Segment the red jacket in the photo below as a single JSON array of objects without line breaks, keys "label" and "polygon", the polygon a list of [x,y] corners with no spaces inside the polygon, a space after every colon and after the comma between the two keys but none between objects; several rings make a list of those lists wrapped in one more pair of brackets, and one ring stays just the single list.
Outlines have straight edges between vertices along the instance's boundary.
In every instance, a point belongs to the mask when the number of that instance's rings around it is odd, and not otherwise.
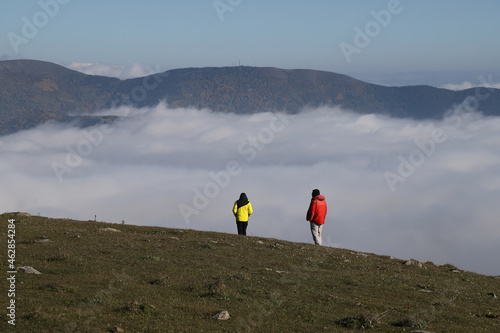
[{"label": "red jacket", "polygon": [[324,195],[319,195],[312,198],[310,204],[308,211],[307,210],[306,220],[320,225],[324,224],[325,217],[327,213],[327,206]]}]

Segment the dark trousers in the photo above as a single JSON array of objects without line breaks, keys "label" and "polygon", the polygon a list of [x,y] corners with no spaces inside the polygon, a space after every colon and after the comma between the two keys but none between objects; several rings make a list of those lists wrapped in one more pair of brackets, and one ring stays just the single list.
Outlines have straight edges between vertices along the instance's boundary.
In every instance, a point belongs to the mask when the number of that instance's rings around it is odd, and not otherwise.
[{"label": "dark trousers", "polygon": [[246,231],[248,224],[248,222],[244,222],[236,221],[238,233],[240,235],[246,235]]}]

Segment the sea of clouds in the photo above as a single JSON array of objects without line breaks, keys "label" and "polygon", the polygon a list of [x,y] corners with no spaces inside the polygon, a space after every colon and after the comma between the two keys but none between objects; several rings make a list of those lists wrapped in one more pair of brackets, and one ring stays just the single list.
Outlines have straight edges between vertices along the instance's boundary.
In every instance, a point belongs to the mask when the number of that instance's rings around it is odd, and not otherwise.
[{"label": "sea of clouds", "polygon": [[154,70],[148,66],[139,63],[135,63],[129,66],[112,65],[108,64],[96,63],[80,63],[74,62],[67,64],[63,64],[63,66],[89,75],[97,75],[102,76],[115,77],[123,80],[133,78],[141,77],[153,74],[159,72],[159,68],[158,67]]},{"label": "sea of clouds", "polygon": [[113,124],[82,128],[50,122],[32,129],[0,137],[0,211],[23,211],[44,216],[120,223],[237,233],[232,207],[241,192],[246,192],[255,212],[249,220],[248,234],[291,241],[312,243],[309,226],[305,219],[312,189],[318,188],[326,198],[329,210],[323,232],[324,245],[443,264],[450,263],[460,268],[485,274],[498,275],[500,271],[497,255],[500,251],[500,118],[483,116],[474,112],[451,112],[441,121],[416,121],[371,114],[363,115],[336,108],[319,108],[292,115],[267,113],[248,115],[225,114],[193,109],[171,109],[163,103],[155,107],[138,109],[126,107],[110,110],[102,110],[102,114],[122,115],[121,119]]}]

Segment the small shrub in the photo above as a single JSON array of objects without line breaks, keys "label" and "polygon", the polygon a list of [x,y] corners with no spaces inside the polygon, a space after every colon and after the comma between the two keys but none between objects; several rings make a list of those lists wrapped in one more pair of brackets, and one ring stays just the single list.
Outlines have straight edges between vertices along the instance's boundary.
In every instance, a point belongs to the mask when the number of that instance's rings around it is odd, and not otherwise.
[{"label": "small shrub", "polygon": [[161,261],[161,258],[157,256],[146,256],[141,258],[142,260],[151,261]]},{"label": "small shrub", "polygon": [[425,321],[416,319],[414,318],[406,318],[398,322],[393,323],[393,326],[399,327],[416,328],[422,329],[427,327],[427,325]]},{"label": "small shrub", "polygon": [[168,276],[161,278],[150,281],[149,284],[154,285],[162,285],[166,284],[169,278]]},{"label": "small shrub", "polygon": [[63,254],[59,254],[61,255],[58,255],[44,259],[48,262],[62,262],[67,260],[68,256]]},{"label": "small shrub", "polygon": [[372,321],[373,321],[372,318],[360,315],[361,316],[343,318],[342,320],[336,322],[337,325],[347,328],[354,329],[374,329],[375,327]]},{"label": "small shrub", "polygon": [[450,271],[458,270],[459,269],[455,266],[451,264],[445,264],[443,265],[441,266],[445,268],[446,268]]}]

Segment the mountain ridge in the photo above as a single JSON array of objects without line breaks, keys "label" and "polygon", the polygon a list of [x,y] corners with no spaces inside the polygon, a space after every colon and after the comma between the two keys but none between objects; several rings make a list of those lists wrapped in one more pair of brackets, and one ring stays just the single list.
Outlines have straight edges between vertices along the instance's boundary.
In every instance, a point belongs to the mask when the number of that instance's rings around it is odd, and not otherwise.
[{"label": "mountain ridge", "polygon": [[[49,120],[67,121],[76,120],[69,113],[77,115],[122,105],[130,105],[136,107],[152,107],[165,100],[171,108],[191,107],[221,112],[244,114],[268,111],[278,111],[296,113],[308,107],[313,108],[322,106],[339,107],[363,114],[373,113],[402,118],[425,119],[439,119],[451,108],[460,104],[468,97],[474,97],[479,94],[475,88],[459,91],[454,91],[428,86],[389,87],[364,82],[346,75],[331,72],[305,69],[283,69],[272,67],[235,66],[231,67],[196,67],[175,69],[142,77],[124,80],[102,76],[84,74],[53,63],[35,60],[9,60],[0,62],[0,134],[6,134],[35,126]],[[480,100],[478,110],[487,115],[500,115],[500,89],[488,89],[487,97]],[[101,121],[101,117],[94,117],[90,123]]]}]

